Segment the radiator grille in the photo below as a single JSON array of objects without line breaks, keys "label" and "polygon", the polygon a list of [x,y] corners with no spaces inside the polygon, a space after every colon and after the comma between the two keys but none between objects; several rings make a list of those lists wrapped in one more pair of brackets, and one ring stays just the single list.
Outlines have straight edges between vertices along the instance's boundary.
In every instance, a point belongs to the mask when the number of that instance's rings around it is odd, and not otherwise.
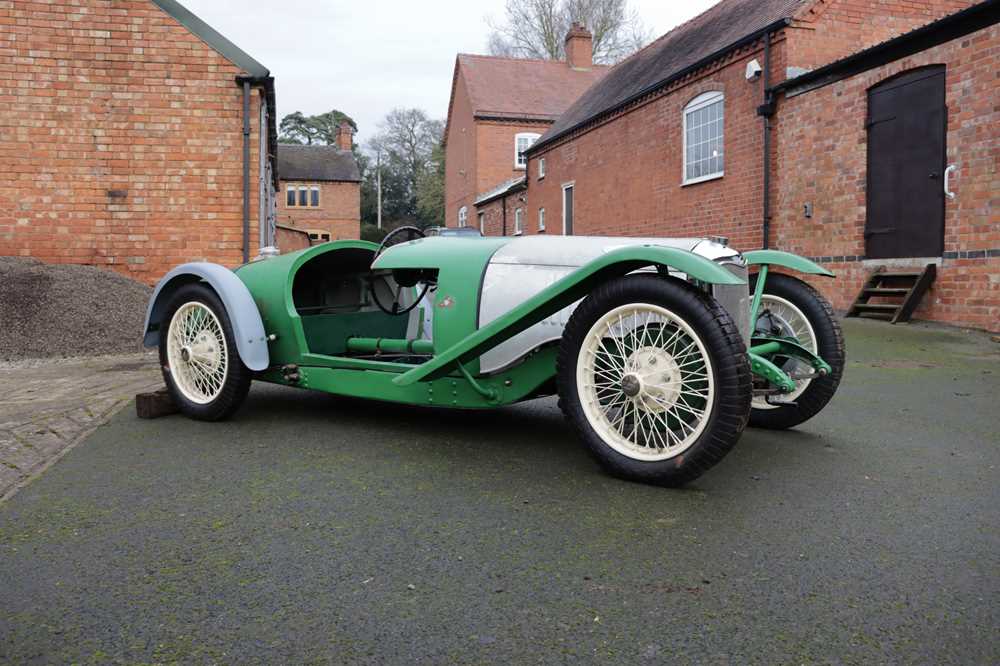
[{"label": "radiator grille", "polygon": [[[732,317],[745,344],[749,347],[750,339],[749,307],[751,302],[748,285],[718,285],[713,285],[712,292],[714,297]],[[747,279],[748,271],[746,266],[741,263],[735,263],[730,260],[721,264],[729,271],[743,280]]]}]

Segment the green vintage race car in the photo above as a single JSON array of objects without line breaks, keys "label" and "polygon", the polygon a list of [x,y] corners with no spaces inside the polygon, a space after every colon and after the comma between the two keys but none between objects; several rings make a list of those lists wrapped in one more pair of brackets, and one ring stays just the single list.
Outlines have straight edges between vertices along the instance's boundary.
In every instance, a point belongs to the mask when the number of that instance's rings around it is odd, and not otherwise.
[{"label": "green vintage race car", "polygon": [[390,234],[380,246],[362,241],[337,241],[250,263],[233,271],[205,262],[176,267],[158,285],[149,305],[144,342],[158,347],[166,386],[182,412],[195,419],[218,420],[231,416],[246,398],[252,379],[342,395],[436,407],[484,409],[557,394],[560,406],[594,457],[608,472],[626,478],[670,486],[689,482],[723,459],[747,425],[788,429],[816,415],[835,394],[845,362],[842,334],[829,304],[811,286],[787,272],[831,276],[825,268],[799,256],[766,250],[741,254],[718,240],[648,238],[423,236],[419,230],[405,227]]}]

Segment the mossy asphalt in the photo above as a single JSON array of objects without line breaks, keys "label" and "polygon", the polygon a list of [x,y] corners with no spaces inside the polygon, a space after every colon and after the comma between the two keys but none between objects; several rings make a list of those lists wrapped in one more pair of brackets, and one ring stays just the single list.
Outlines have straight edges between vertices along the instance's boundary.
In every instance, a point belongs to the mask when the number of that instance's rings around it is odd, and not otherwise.
[{"label": "mossy asphalt", "polygon": [[849,364],[839,395],[825,412],[792,432],[747,431],[736,449],[717,467],[683,490],[653,488],[608,478],[588,458],[551,398],[491,412],[451,412],[363,402],[257,384],[235,420],[213,425],[174,417],[142,422],[126,409],[0,508],[0,662],[7,663],[860,663],[997,663],[1000,659],[1000,345],[979,334],[926,326],[892,327],[878,322],[846,321]]}]

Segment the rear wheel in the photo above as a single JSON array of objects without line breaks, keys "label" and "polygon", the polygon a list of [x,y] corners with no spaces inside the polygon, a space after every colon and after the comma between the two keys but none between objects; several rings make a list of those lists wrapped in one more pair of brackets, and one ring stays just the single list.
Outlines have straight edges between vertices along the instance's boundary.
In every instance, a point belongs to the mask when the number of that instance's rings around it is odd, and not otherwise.
[{"label": "rear wheel", "polygon": [[161,367],[168,390],[181,412],[192,418],[209,421],[222,420],[232,415],[244,400],[249,390],[252,374],[239,357],[231,324],[223,305],[214,291],[203,284],[190,284],[180,288],[169,302],[165,317],[166,325],[161,325],[159,350]]},{"label": "rear wheel", "polygon": [[[802,345],[819,356],[831,366],[832,372],[825,377],[798,380],[792,393],[780,395],[780,404],[769,403],[764,397],[755,397],[749,423],[753,426],[771,429],[787,429],[802,423],[819,413],[830,401],[838,388],[842,375],[846,357],[843,337],[840,326],[828,301],[809,284],[788,275],[773,273],[767,276],[755,331],[763,335],[794,338]],[[773,361],[786,372],[810,372],[809,366],[797,360],[778,357]],[[755,288],[757,276],[753,276],[750,281],[751,292]]]},{"label": "rear wheel", "polygon": [[576,309],[565,330],[559,352],[558,381],[562,409],[575,426],[594,458],[612,475],[634,480],[676,487],[693,480],[721,460],[737,441],[747,422],[751,396],[750,375],[744,344],[729,314],[712,298],[679,281],[644,275],[623,277],[598,288]]}]

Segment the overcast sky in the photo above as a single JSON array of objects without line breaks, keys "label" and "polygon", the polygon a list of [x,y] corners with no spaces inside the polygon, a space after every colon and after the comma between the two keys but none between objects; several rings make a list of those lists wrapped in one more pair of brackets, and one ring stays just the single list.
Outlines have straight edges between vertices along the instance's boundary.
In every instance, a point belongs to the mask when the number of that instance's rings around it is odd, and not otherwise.
[{"label": "overcast sky", "polygon": [[[370,139],[384,114],[395,106],[422,108],[434,117],[446,117],[455,56],[457,52],[484,53],[488,32],[485,16],[501,17],[505,0],[360,0],[180,0],[184,5],[269,69],[276,80],[278,115],[282,116],[297,110],[309,115],[336,108],[352,116],[359,125],[359,141]],[[714,4],[718,0],[633,0],[633,5],[657,37]]]}]

